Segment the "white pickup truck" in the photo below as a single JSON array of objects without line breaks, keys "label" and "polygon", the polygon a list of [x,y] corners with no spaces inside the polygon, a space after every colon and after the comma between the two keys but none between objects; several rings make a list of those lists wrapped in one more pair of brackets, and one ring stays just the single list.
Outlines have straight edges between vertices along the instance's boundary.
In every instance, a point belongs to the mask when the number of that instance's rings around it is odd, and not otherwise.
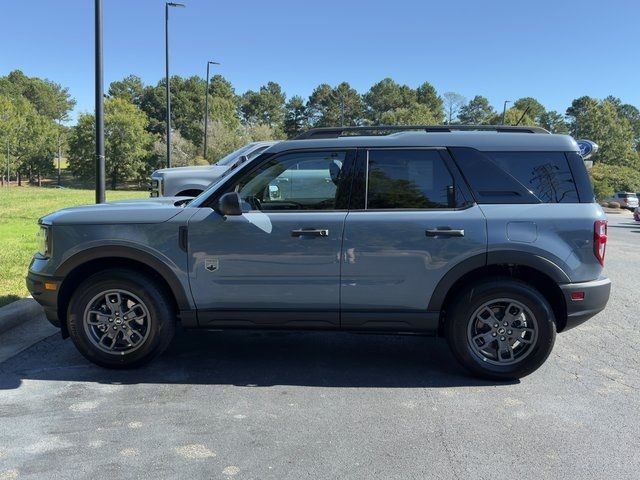
[{"label": "white pickup truck", "polygon": [[213,165],[166,168],[154,171],[151,176],[150,197],[175,196],[197,196],[211,184],[223,175],[228,170],[234,168],[244,161],[250,160],[256,157],[268,148],[278,142],[274,141],[252,142],[229,154]]}]

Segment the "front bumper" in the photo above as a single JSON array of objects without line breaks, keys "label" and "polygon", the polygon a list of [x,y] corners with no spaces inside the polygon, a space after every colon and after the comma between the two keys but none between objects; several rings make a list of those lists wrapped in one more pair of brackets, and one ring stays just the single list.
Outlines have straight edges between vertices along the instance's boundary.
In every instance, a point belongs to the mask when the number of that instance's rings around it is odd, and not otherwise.
[{"label": "front bumper", "polygon": [[[58,314],[58,295],[62,279],[50,276],[39,275],[29,271],[26,280],[26,285],[33,298],[43,307],[46,317],[54,326],[60,328],[61,326]],[[55,284],[55,289],[50,288]],[[48,288],[44,285],[46,284],[50,287]]]},{"label": "front bumper", "polygon": [[[581,324],[603,310],[607,303],[610,295],[611,285],[611,280],[605,276],[593,281],[560,285],[562,291],[566,302],[567,318],[566,326],[563,331],[570,329]],[[579,294],[581,291],[584,295],[583,300],[577,300],[572,298],[572,294]]]}]

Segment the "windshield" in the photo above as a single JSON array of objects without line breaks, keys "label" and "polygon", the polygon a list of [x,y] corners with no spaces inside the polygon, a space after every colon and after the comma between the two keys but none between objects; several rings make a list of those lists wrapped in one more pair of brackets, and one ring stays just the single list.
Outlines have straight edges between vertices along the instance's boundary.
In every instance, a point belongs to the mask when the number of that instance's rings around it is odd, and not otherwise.
[{"label": "windshield", "polygon": [[215,165],[222,166],[228,166],[234,162],[240,155],[244,155],[255,146],[251,143],[239,149],[230,153],[215,163]]},{"label": "windshield", "polygon": [[209,197],[209,193],[217,189],[219,185],[225,181],[227,176],[241,170],[253,162],[248,161],[237,165],[227,170],[216,180],[212,183],[202,192],[187,205],[193,207],[198,207]]}]

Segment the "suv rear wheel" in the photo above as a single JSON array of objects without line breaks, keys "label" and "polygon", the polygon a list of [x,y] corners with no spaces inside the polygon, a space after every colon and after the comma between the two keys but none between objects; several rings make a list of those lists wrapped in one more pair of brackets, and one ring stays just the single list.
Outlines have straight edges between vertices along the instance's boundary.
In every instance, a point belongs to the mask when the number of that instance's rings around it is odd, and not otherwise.
[{"label": "suv rear wheel", "polygon": [[123,269],[109,269],[93,275],[78,286],[70,301],[68,313],[68,324],[70,336],[78,349],[87,359],[101,366],[109,368],[130,368],[144,364],[164,351],[171,341],[175,332],[175,313],[165,291],[155,281],[140,273]]},{"label": "suv rear wheel", "polygon": [[551,307],[543,295],[526,283],[508,278],[487,280],[463,289],[454,301],[447,315],[445,327],[447,339],[454,355],[465,368],[477,376],[493,379],[516,379],[530,374],[542,365],[551,352],[555,339],[555,318]]}]

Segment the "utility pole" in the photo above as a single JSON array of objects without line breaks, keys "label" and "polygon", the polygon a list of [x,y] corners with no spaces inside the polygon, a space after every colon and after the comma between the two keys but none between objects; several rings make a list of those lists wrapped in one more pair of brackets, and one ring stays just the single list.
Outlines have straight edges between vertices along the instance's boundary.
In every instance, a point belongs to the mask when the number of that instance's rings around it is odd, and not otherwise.
[{"label": "utility pole", "polygon": [[171,112],[170,89],[169,58],[169,7],[185,7],[184,4],[170,2],[166,2],[165,5],[165,72],[166,94],[166,146],[167,168],[171,168]]},{"label": "utility pole", "polygon": [[505,100],[503,106],[502,121],[502,125],[505,125],[506,107],[508,103],[512,103],[511,102],[510,100]]},{"label": "utility pole", "polygon": [[205,108],[204,131],[204,157],[206,160],[207,154],[207,147],[208,133],[207,129],[208,125],[208,108],[209,72],[209,68],[211,64],[216,65],[221,65],[217,62],[209,61],[207,62],[206,77],[205,104]]},{"label": "utility pole", "polygon": [[105,203],[105,162],[104,139],[104,109],[103,86],[103,58],[102,25],[102,0],[95,0],[95,119],[96,141],[96,203]]}]

